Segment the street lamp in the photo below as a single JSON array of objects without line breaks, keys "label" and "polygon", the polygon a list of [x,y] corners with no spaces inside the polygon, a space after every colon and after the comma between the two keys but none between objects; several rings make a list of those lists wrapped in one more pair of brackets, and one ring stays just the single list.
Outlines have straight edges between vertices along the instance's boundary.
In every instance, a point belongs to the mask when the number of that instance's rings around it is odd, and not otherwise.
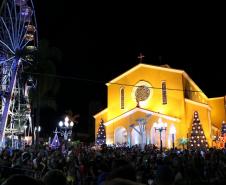
[{"label": "street lamp", "polygon": [[173,124],[170,128],[170,133],[172,136],[172,147],[174,150],[175,146],[174,147],[175,143],[174,144],[175,137],[176,129]]},{"label": "street lamp", "polygon": [[167,126],[167,123],[163,123],[161,118],[159,118],[157,123],[156,121],[153,126],[155,129],[155,131],[158,130],[160,134],[160,151],[162,154],[162,139],[161,135],[163,130],[166,130]]},{"label": "street lamp", "polygon": [[[35,144],[39,144],[39,132],[41,131],[41,127],[39,126],[35,126],[34,129],[34,140]],[[37,132],[37,136],[36,134]]]},{"label": "street lamp", "polygon": [[61,129],[61,136],[63,136],[65,141],[70,140],[68,137],[72,135],[72,129],[74,125],[74,122],[69,120],[70,119],[66,116],[63,123],[63,121],[61,121],[59,122],[59,126]]},{"label": "street lamp", "polygon": [[41,131],[41,127],[39,125],[38,127],[36,126],[35,125],[34,129],[36,132],[40,132]]}]

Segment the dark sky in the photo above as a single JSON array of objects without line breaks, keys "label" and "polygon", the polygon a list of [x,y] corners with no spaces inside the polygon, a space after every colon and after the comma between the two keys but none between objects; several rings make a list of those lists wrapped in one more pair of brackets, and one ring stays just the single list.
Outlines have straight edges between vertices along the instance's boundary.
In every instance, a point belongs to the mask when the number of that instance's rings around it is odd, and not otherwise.
[{"label": "dark sky", "polygon": [[68,4],[68,1],[52,1],[37,1],[36,4],[37,19],[39,27],[39,39],[49,39],[51,45],[59,48],[63,54],[63,60],[62,64],[58,65],[58,74],[68,76],[99,81],[103,81],[103,83],[97,83],[72,79],[69,80],[61,79],[62,84],[57,97],[58,109],[57,114],[53,113],[48,116],[43,114],[43,120],[48,120],[52,126],[64,113],[66,109],[70,109],[80,114],[78,129],[82,130],[86,129],[90,118],[89,111],[90,102],[98,102],[101,104],[96,103],[98,108],[106,106],[106,88],[105,83],[134,66],[138,63],[137,56],[141,51],[145,56],[144,63],[158,65],[167,63],[173,68],[184,69],[203,91],[208,97],[221,96],[226,95],[225,71],[226,73],[225,52],[225,27],[223,23],[223,13],[210,5],[204,8],[203,6],[188,7],[182,6],[179,9],[177,4],[173,9],[167,6],[148,6],[137,4],[135,8],[131,8],[128,6],[87,4],[88,5]]}]

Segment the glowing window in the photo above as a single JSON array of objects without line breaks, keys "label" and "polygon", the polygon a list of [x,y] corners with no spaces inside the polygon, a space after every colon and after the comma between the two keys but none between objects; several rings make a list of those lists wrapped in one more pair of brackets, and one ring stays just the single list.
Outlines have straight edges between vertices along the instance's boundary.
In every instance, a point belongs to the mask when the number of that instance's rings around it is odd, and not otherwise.
[{"label": "glowing window", "polygon": [[120,90],[120,103],[121,109],[124,109],[124,100],[125,96],[124,87],[121,87]]},{"label": "glowing window", "polygon": [[163,104],[167,104],[167,98],[166,85],[166,81],[162,81],[162,102]]}]

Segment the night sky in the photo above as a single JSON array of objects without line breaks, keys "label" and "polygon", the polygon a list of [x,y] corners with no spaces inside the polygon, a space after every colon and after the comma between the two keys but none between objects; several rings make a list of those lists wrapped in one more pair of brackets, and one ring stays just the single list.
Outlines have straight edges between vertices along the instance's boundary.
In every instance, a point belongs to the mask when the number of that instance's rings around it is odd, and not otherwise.
[{"label": "night sky", "polygon": [[112,6],[92,4],[84,5],[77,5],[67,4],[66,1],[40,1],[36,2],[36,10],[39,33],[39,39],[45,39],[49,40],[51,46],[58,47],[61,51],[63,55],[62,63],[57,64],[57,75],[63,75],[69,77],[69,79],[59,78],[61,82],[61,87],[56,97],[58,107],[57,111],[42,111],[41,118],[41,124],[48,130],[53,129],[66,110],[70,109],[74,112],[80,114],[79,123],[76,129],[79,132],[87,132],[91,127],[92,113],[106,107],[106,102],[107,96],[105,83],[109,81],[139,63],[137,57],[141,51],[145,56],[144,63],[157,65],[168,64],[173,68],[185,70],[208,97],[222,96],[226,94],[225,71],[226,73],[225,52],[225,27],[222,22],[224,17],[220,10],[212,12],[213,8],[211,5],[207,8],[199,7],[185,9],[185,7],[171,9],[161,6],[144,6],[139,4],[133,9],[126,6]]}]

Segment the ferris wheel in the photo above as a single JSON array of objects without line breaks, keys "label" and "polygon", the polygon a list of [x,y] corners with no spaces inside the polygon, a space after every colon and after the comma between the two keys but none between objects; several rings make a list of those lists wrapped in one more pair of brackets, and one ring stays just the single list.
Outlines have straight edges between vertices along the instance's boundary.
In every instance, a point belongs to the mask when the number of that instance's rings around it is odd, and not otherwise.
[{"label": "ferris wheel", "polygon": [[13,146],[13,141],[16,136],[28,133],[32,132],[31,110],[30,105],[29,90],[33,85],[32,78],[24,73],[24,70],[33,64],[35,59],[35,52],[37,49],[38,37],[34,5],[32,0],[3,0],[2,5],[0,5],[0,98],[1,96],[0,105],[0,146],[4,146],[7,137],[12,139],[12,144]]}]

